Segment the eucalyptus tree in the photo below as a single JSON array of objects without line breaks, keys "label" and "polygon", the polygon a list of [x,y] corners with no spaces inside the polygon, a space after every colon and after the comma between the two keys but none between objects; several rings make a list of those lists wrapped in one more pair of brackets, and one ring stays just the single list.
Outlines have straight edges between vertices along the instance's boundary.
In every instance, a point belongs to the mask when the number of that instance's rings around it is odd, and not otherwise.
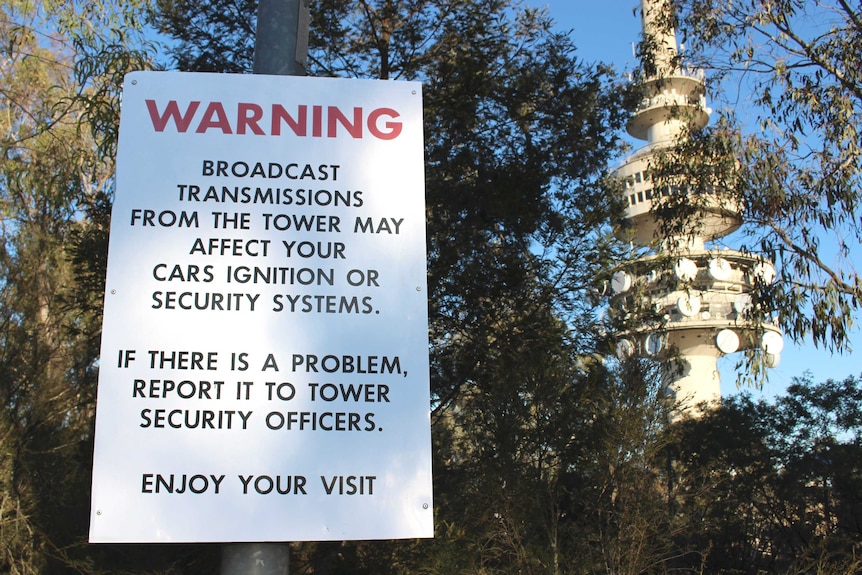
[{"label": "eucalyptus tree", "polygon": [[[837,351],[849,351],[850,331],[862,300],[862,282],[858,266],[862,236],[860,201],[862,197],[862,50],[862,13],[857,3],[833,0],[774,2],[756,0],[718,3],[699,0],[667,0],[663,25],[676,28],[685,47],[685,63],[706,70],[720,118],[708,130],[689,136],[658,170],[675,175],[685,173],[695,183],[693,188],[705,192],[717,184],[731,192],[745,219],[741,239],[744,249],[767,256],[778,264],[778,280],[757,290],[761,311],[778,313],[783,330],[794,339],[811,338],[815,344]],[[680,203],[692,203],[707,195],[690,194]]]},{"label": "eucalyptus tree", "polygon": [[[131,66],[133,52],[123,47],[123,37],[134,25],[135,5],[100,5],[11,1],[0,7],[0,166],[0,422],[0,571],[18,574],[55,572],[81,553],[82,536],[86,531],[90,445],[98,351],[100,290],[90,293],[80,281],[77,262],[104,259],[104,250],[87,253],[76,251],[76,238],[83,238],[92,224],[86,213],[111,192],[112,160],[101,152],[99,144],[109,142],[93,120],[116,108],[117,85],[110,85],[107,68],[120,72],[124,63]],[[99,61],[104,64],[102,73],[92,73]]]},{"label": "eucalyptus tree", "polygon": [[754,573],[848,573],[860,570],[859,547],[862,542],[862,516],[860,448],[862,386],[858,377],[814,383],[809,375],[794,379],[785,394],[770,402],[752,400],[747,394],[726,398],[721,407],[698,418],[682,422],[675,431],[676,502],[683,531],[674,538],[680,553],[674,567],[717,572]]},{"label": "eucalyptus tree", "polygon": [[[586,430],[607,404],[590,395],[604,393],[592,374],[602,366],[590,357],[603,337],[586,292],[618,247],[609,234],[611,217],[619,208],[614,195],[603,193],[602,175],[618,148],[617,134],[625,119],[629,95],[608,67],[579,61],[572,39],[553,30],[548,14],[509,0],[319,0],[309,2],[311,20],[308,69],[310,74],[391,80],[420,80],[424,85],[429,294],[437,521],[444,538],[420,545],[337,547],[318,545],[294,558],[294,565],[326,563],[332,570],[359,562],[379,573],[469,571],[562,573],[574,562],[577,519],[562,507],[576,482],[566,483],[573,466],[585,460]],[[152,21],[174,42],[171,51],[178,68],[194,71],[249,72],[254,5],[236,2],[160,1]]]}]

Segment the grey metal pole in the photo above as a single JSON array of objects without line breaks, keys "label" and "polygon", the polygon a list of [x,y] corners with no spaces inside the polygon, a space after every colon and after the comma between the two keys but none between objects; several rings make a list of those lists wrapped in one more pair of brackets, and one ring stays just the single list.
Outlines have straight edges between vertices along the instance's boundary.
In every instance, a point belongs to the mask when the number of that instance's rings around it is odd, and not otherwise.
[{"label": "grey metal pole", "polygon": [[222,575],[289,575],[289,545],[285,543],[233,543],[223,545],[221,552],[221,567],[220,571]]},{"label": "grey metal pole", "polygon": [[[253,70],[255,74],[286,75],[303,76],[307,74],[305,64],[307,56],[309,19],[308,0],[259,0]],[[289,575],[289,543],[232,543],[221,546],[221,575]]]},{"label": "grey metal pole", "polygon": [[258,11],[253,70],[254,74],[289,75],[306,76],[306,64],[308,45],[309,11],[308,0],[260,0]]}]

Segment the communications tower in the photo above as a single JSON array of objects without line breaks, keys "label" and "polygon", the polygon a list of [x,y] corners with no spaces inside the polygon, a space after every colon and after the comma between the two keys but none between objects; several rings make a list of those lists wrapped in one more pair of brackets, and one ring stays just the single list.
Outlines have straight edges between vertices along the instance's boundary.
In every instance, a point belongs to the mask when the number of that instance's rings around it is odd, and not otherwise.
[{"label": "communications tower", "polygon": [[647,143],[630,156],[615,173],[624,182],[626,199],[625,224],[617,235],[642,248],[640,257],[617,265],[609,283],[611,309],[625,314],[635,308],[649,310],[650,320],[641,313],[642,322],[617,335],[616,350],[618,357],[643,354],[666,360],[665,380],[683,412],[703,402],[714,402],[720,399],[720,382],[717,361],[720,356],[747,349],[757,350],[768,367],[777,365],[784,340],[776,324],[751,319],[752,291],[759,283],[770,284],[775,278],[775,269],[769,260],[735,250],[709,248],[710,243],[735,231],[742,223],[740,205],[720,185],[699,186],[695,213],[688,217],[678,236],[660,237],[661,230],[653,208],[682,194],[696,193],[680,178],[671,185],[655,186],[650,173],[659,155],[692,131],[704,128],[709,120],[703,71],[686,69],[680,61],[674,29],[662,24],[667,21],[668,0],[642,0],[643,49],[650,61],[641,80],[642,100],[626,128],[630,136]]}]

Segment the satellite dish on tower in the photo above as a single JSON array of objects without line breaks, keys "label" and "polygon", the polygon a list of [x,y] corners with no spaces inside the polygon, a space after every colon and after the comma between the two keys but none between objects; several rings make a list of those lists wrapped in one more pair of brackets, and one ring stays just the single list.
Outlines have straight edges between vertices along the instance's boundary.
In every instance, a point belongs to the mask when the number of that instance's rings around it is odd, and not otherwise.
[{"label": "satellite dish on tower", "polygon": [[689,317],[696,315],[701,310],[701,300],[698,296],[687,294],[679,298],[677,302],[677,306],[682,315]]},{"label": "satellite dish on tower", "polygon": [[697,265],[693,260],[683,257],[675,264],[674,269],[675,274],[680,280],[688,282],[693,280],[697,275]]},{"label": "satellite dish on tower", "polygon": [[751,307],[752,303],[752,299],[750,294],[740,294],[736,296],[733,302],[733,308],[738,314],[742,314],[748,311]]},{"label": "satellite dish on tower", "polygon": [[730,276],[732,270],[730,264],[726,259],[719,257],[710,260],[708,266],[708,273],[713,279],[721,281],[727,280]]},{"label": "satellite dish on tower", "polygon": [[632,356],[634,354],[635,350],[634,344],[628,339],[620,339],[616,345],[616,354],[619,359],[625,359]]},{"label": "satellite dish on tower", "polygon": [[643,345],[644,350],[648,355],[653,356],[658,355],[662,351],[664,344],[663,337],[657,333],[651,333],[644,338]]},{"label": "satellite dish on tower", "polygon": [[765,284],[770,284],[774,282],[776,275],[776,271],[774,265],[769,262],[764,261],[757,263],[753,268],[751,273]]},{"label": "satellite dish on tower", "polygon": [[761,348],[768,354],[778,354],[783,350],[784,344],[783,337],[778,332],[768,331],[761,336]]},{"label": "satellite dish on tower", "polygon": [[738,335],[733,330],[727,329],[722,329],[716,336],[716,345],[721,352],[725,354],[731,354],[738,351],[740,342]]},{"label": "satellite dish on tower", "polygon": [[611,280],[611,288],[614,293],[622,293],[628,291],[632,285],[632,279],[631,275],[624,271],[621,270],[614,273]]}]

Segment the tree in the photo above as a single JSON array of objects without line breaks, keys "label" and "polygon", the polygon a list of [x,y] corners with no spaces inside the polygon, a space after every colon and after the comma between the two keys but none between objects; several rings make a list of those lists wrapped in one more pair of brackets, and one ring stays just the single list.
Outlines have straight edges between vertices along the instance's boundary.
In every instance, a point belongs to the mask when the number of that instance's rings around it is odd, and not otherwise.
[{"label": "tree", "polygon": [[[586,293],[596,276],[616,255],[607,224],[618,209],[602,178],[629,101],[607,69],[578,62],[570,39],[551,32],[547,16],[502,0],[321,0],[312,7],[312,69],[317,73],[421,80],[425,83],[427,180],[436,510],[440,538],[428,542],[310,544],[296,546],[292,568],[296,572],[401,574],[408,573],[658,573],[670,570],[859,570],[853,550],[859,543],[858,380],[814,386],[804,381],[774,407],[736,398],[717,411],[673,426],[667,436],[662,374],[650,360],[602,361],[595,354],[606,342]],[[22,25],[11,7],[3,44],[16,49],[10,60],[27,64],[2,75],[4,102],[20,133],[3,141],[4,250],[0,259],[0,375],[4,384],[0,422],[0,569],[14,573],[214,572],[213,550],[202,546],[84,546],[88,481],[99,305],[111,187],[111,154],[115,140],[119,78],[138,54],[104,26],[105,37],[90,36],[88,26],[62,27],[74,11],[43,25]],[[248,72],[251,5],[163,3],[154,21],[177,37],[176,61],[193,69]],[[21,31],[48,29],[69,40],[68,51],[46,49]]]},{"label": "tree", "polygon": [[[134,28],[135,3],[126,3],[123,12],[103,2],[98,7],[88,4],[8,2],[0,9],[1,60],[0,109],[3,120],[0,144],[0,340],[0,571],[17,574],[60,572],[85,558],[89,482],[102,289],[93,292],[82,280],[83,264],[104,261],[106,243],[91,252],[83,241],[100,224],[87,217],[93,207],[103,203],[112,186],[112,159],[99,151],[115,132],[119,84],[113,81],[133,64],[137,55],[125,42]],[[110,125],[113,110],[113,132],[100,129]]]},{"label": "tree", "polygon": [[[47,481],[48,476],[63,476],[79,486],[86,483],[86,469],[75,465],[69,474],[56,472],[70,461],[85,455],[78,439],[87,433],[92,405],[92,354],[87,337],[70,337],[70,330],[92,331],[92,316],[77,316],[67,303],[73,274],[63,246],[74,224],[77,199],[103,185],[106,177],[91,152],[91,142],[77,131],[76,115],[81,111],[73,102],[76,90],[67,45],[39,40],[42,13],[12,4],[3,8],[3,63],[2,101],[4,124],[0,165],[0,191],[3,201],[2,249],[0,253],[2,349],[2,486],[3,498],[0,564],[7,573],[42,573],[50,555],[69,543],[80,528],[63,516],[82,501],[62,501],[70,492]],[[55,537],[43,538],[50,529]]]},{"label": "tree", "polygon": [[[862,106],[862,15],[857,7],[841,0],[817,2],[771,2],[751,1],[718,3],[695,0],[674,0],[664,25],[677,27],[686,48],[685,63],[709,71],[713,83],[712,96],[726,97],[719,121],[703,132],[689,135],[665,161],[664,171],[669,174],[684,174],[704,186],[722,185],[744,209],[743,248],[766,256],[779,264],[778,282],[760,286],[756,298],[765,312],[778,311],[784,332],[796,340],[810,336],[816,345],[839,351],[849,350],[849,331],[862,299],[862,280],[853,263],[862,235],[859,206],[862,181],[862,145],[859,137]],[[682,203],[696,202],[700,196],[691,193]]]},{"label": "tree", "polygon": [[[322,0],[311,3],[310,74],[422,81],[424,85],[428,246],[437,522],[449,537],[412,546],[356,545],[347,547],[305,546],[294,555],[295,564],[322,564],[335,573],[357,557],[375,573],[485,571],[501,573],[563,573],[575,564],[578,524],[572,488],[590,488],[569,479],[573,465],[587,459],[581,428],[601,419],[598,400],[601,364],[581,359],[593,353],[602,337],[594,319],[594,310],[585,295],[596,274],[616,255],[608,224],[617,206],[613,195],[601,193],[600,179],[617,147],[616,133],[625,118],[626,93],[607,68],[579,62],[570,38],[552,32],[548,15],[507,0]],[[249,70],[252,63],[243,49],[212,50],[212,40],[226,33],[231,47],[249,24],[246,16],[228,27],[194,23],[221,3],[162,3],[154,21],[176,41],[177,64],[196,71],[226,55],[233,60],[219,64],[219,71]]]},{"label": "tree", "polygon": [[666,380],[658,363],[649,359],[632,357],[620,362],[608,362],[608,368],[594,373],[597,389],[584,397],[599,402],[577,426],[582,441],[568,471],[571,507],[567,509],[569,517],[581,523],[570,534],[580,543],[569,560],[569,570],[574,573],[638,574],[663,572],[674,555],[673,538],[674,526],[672,510],[668,504],[667,439],[665,431],[672,407],[665,393]]},{"label": "tree", "polygon": [[179,40],[179,44],[168,48],[168,53],[174,60],[178,69],[186,71],[240,73],[252,71],[254,43],[256,26],[257,0],[217,0],[206,2],[196,2],[192,0],[156,0],[151,18],[155,26],[168,37]]},{"label": "tree", "polygon": [[719,409],[680,424],[675,447],[678,484],[674,494],[688,535],[677,539],[679,547],[688,551],[680,563],[691,568],[703,567],[708,572],[849,573],[859,569],[858,549],[862,541],[862,501],[859,496],[862,480],[860,432],[862,428],[862,412],[859,407],[862,391],[858,377],[814,384],[809,376],[794,379],[786,394],[772,403],[752,401],[746,394],[727,399]]}]

